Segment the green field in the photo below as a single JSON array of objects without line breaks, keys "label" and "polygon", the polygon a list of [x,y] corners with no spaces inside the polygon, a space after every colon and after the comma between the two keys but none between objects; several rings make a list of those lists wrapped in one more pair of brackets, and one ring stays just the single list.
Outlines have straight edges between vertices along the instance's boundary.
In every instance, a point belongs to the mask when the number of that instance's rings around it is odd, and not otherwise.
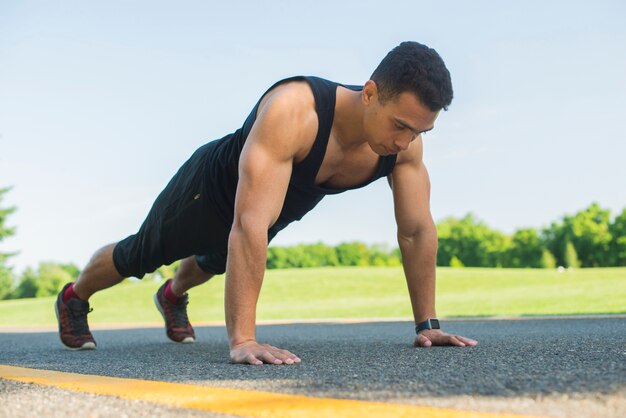
[{"label": "green field", "polygon": [[[437,299],[439,317],[478,316],[503,316],[626,313],[626,268],[578,269],[574,271],[559,273],[554,270],[532,269],[462,269],[440,268],[438,272]],[[402,270],[398,267],[364,267],[360,268],[323,268],[268,271],[258,307],[258,319],[364,318],[411,317],[410,305]],[[160,322],[161,318],[153,305],[152,296],[160,284],[153,282],[128,281],[123,284],[96,294],[90,301],[94,309],[89,318],[91,324]],[[54,297],[0,302],[0,325],[48,325],[56,323],[53,309]],[[208,283],[190,291],[189,315],[193,322],[222,321],[224,279],[221,275]]]}]

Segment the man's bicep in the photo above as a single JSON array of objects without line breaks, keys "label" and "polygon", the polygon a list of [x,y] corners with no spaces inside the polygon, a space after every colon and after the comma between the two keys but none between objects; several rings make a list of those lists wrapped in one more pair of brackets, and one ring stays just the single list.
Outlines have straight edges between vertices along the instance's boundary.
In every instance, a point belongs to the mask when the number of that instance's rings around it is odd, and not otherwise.
[{"label": "man's bicep", "polygon": [[396,220],[398,227],[398,233],[403,236],[412,236],[419,233],[422,229],[433,225],[432,216],[430,210],[430,181],[427,170],[422,161],[412,164],[397,166],[392,175],[392,187],[394,199],[394,207]]},{"label": "man's bicep", "polygon": [[317,121],[314,107],[298,89],[285,89],[271,96],[260,111],[243,148],[239,164],[239,180],[235,202],[235,223],[246,226],[270,227],[277,219],[282,208],[289,183],[294,159],[297,153],[301,151],[308,138],[314,138],[317,128]]},{"label": "man's bicep", "polygon": [[247,227],[254,226],[268,228],[275,222],[280,213],[287,190],[292,169],[292,160],[277,154],[272,149],[262,142],[250,141],[244,148],[241,155],[239,165],[239,178],[235,202],[234,222]]}]

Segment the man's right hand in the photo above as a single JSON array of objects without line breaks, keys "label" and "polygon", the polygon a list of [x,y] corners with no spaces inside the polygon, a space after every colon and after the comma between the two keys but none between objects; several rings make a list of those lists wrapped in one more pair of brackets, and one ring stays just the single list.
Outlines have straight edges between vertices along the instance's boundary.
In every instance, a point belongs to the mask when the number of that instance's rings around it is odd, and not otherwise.
[{"label": "man's right hand", "polygon": [[302,361],[294,354],[286,350],[281,349],[268,344],[260,344],[255,341],[247,341],[233,346],[230,351],[231,362],[255,365],[262,365],[263,363],[274,364],[296,364]]}]

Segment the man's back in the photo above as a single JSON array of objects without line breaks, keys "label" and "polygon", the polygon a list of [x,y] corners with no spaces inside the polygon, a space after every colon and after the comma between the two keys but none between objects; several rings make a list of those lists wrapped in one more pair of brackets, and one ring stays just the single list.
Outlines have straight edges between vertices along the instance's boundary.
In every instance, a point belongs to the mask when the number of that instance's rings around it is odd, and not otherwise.
[{"label": "man's back", "polygon": [[[286,129],[303,131],[302,140],[294,157],[289,185],[279,217],[270,230],[270,239],[291,222],[299,220],[319,203],[325,195],[340,193],[347,190],[362,187],[381,177],[388,175],[394,167],[396,155],[382,157],[375,154],[369,149],[368,162],[371,166],[370,170],[354,167],[351,173],[342,163],[342,158],[345,154],[332,139],[332,131],[335,114],[336,97],[338,88],[346,89],[348,87],[317,77],[305,77],[299,76],[282,80],[272,86],[261,98],[239,130],[218,140],[209,143],[207,148],[206,177],[205,192],[209,201],[216,209],[221,216],[225,224],[230,225],[233,220],[235,195],[239,178],[239,158],[256,120],[279,95],[293,107],[300,107],[306,112],[314,113],[315,120],[310,119],[309,126],[315,126],[315,133],[311,128],[307,133],[304,126],[289,126],[287,121],[279,121]],[[362,87],[351,86],[350,91],[358,92]],[[337,187],[332,183],[339,184],[344,187]],[[285,129],[281,126],[275,129]]]}]

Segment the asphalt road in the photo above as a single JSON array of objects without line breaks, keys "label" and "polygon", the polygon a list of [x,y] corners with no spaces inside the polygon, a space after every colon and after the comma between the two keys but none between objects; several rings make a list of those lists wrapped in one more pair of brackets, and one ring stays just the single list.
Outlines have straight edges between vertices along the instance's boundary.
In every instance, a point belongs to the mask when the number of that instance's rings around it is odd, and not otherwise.
[{"label": "asphalt road", "polygon": [[[0,333],[0,364],[79,373],[300,394],[311,396],[371,400],[488,411],[503,411],[555,416],[626,416],[626,317],[594,319],[552,319],[497,321],[455,321],[443,322],[446,331],[477,339],[480,345],[470,348],[440,347],[415,349],[411,346],[413,330],[409,322],[346,324],[304,324],[259,326],[258,339],[291,350],[303,360],[302,364],[287,366],[250,366],[229,364],[225,329],[221,327],[196,328],[198,342],[189,346],[168,342],[162,329],[110,330],[93,332],[99,346],[96,351],[71,352],[63,349],[55,332],[26,334]],[[4,381],[0,384],[0,401],[32,391],[40,390],[32,386]],[[20,415],[4,402],[0,414]]]}]

